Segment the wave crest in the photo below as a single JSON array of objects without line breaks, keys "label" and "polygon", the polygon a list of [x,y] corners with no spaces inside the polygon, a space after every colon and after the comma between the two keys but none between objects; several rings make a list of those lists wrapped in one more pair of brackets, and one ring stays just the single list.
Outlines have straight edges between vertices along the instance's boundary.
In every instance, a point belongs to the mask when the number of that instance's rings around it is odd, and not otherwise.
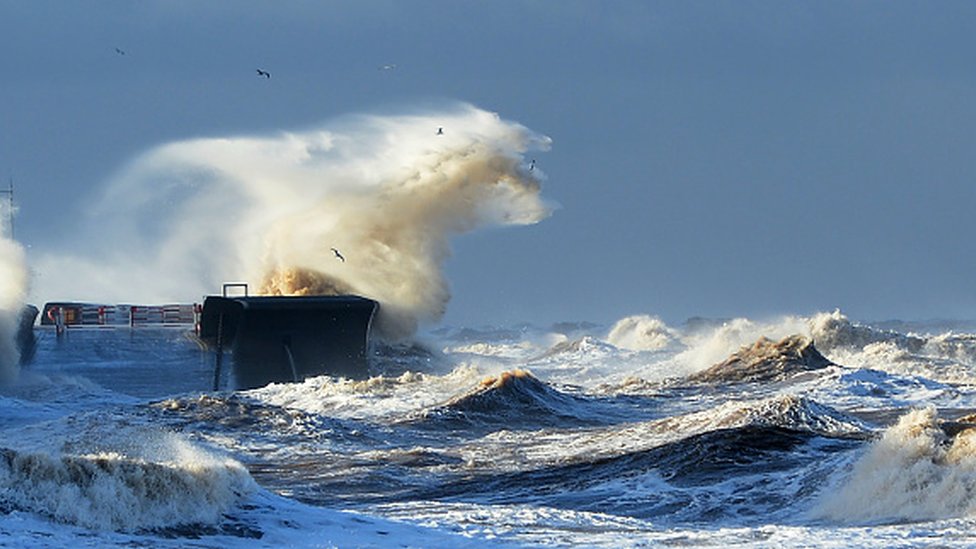
[{"label": "wave crest", "polygon": [[219,521],[222,514],[255,488],[253,481],[243,466],[231,459],[222,459],[197,451],[191,460],[184,452],[184,459],[177,461],[155,462],[111,452],[75,455],[54,455],[42,452],[21,452],[5,448],[0,450],[0,501],[15,509],[37,513],[59,521],[94,529],[132,531],[196,524],[213,524]]},{"label": "wave crest", "polygon": [[691,375],[689,379],[696,382],[717,383],[771,381],[783,380],[797,373],[821,369],[834,365],[815,348],[811,339],[798,335],[794,335],[775,342],[763,337],[756,341],[752,346],[744,347],[725,360],[701,372]]},{"label": "wave crest", "polygon": [[678,338],[677,333],[666,325],[661,319],[647,315],[635,315],[618,320],[611,329],[607,337],[607,341],[617,347],[628,350],[641,351],[653,351],[665,349],[674,343]]},{"label": "wave crest", "polygon": [[567,423],[596,423],[595,419],[587,414],[587,402],[583,399],[557,391],[525,370],[513,370],[485,378],[474,388],[422,413],[423,421],[428,424],[447,422],[463,422],[475,425],[497,426],[502,425],[510,429],[532,428]]},{"label": "wave crest", "polygon": [[865,523],[917,521],[976,515],[976,432],[971,425],[946,429],[944,423],[939,421],[935,406],[907,412],[894,426],[887,429],[858,462],[840,488],[827,494],[816,512],[824,517],[843,523]]},{"label": "wave crest", "polygon": [[818,345],[825,350],[831,350],[841,348],[861,349],[871,344],[883,342],[893,342],[904,348],[913,352],[918,352],[924,344],[924,339],[891,331],[879,330],[870,327],[855,324],[839,311],[835,310],[831,313],[822,313],[814,316],[809,321],[811,335]]}]

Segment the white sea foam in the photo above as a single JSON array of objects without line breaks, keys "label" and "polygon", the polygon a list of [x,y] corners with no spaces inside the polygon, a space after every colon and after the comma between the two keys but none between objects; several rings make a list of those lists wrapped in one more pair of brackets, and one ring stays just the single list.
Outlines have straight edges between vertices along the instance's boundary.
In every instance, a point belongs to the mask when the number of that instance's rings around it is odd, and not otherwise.
[{"label": "white sea foam", "polygon": [[761,322],[740,318],[730,320],[713,329],[697,331],[684,335],[682,339],[686,349],[677,355],[671,365],[671,375],[681,374],[686,375],[704,370],[720,362],[747,345],[751,345],[756,341],[763,337],[776,341],[793,334],[804,334],[808,332],[805,320],[798,317],[786,317],[772,321]]},{"label": "white sea foam", "polygon": [[318,549],[351,547],[374,548],[395,546],[407,549],[446,548],[482,548],[490,538],[492,548],[513,546],[488,534],[476,536],[463,529],[438,528],[417,524],[420,520],[393,520],[361,513],[339,511],[306,505],[260,489],[247,499],[248,504],[224,516],[228,529],[217,528],[202,534],[198,540],[181,536],[169,537],[137,532],[94,531],[82,527],[50,522],[31,514],[15,511],[4,516],[0,523],[0,547],[9,547],[3,540],[13,540],[11,547],[26,548],[79,547],[105,548],[158,547],[181,549],[186,547],[259,548],[277,549],[283,547]]},{"label": "white sea foam", "polygon": [[7,432],[6,448],[0,448],[0,503],[64,523],[102,530],[129,531],[193,524],[214,524],[226,512],[256,488],[254,482],[240,463],[191,443],[177,434],[146,427],[136,427],[108,418],[81,416]]},{"label": "white sea foam", "polygon": [[662,350],[675,342],[677,338],[676,332],[665,324],[661,319],[647,315],[634,315],[622,319],[615,323],[607,336],[607,342],[624,349],[640,351],[647,350]]},{"label": "white sea foam", "polygon": [[590,461],[617,455],[640,452],[704,433],[747,426],[774,427],[810,432],[837,437],[861,436],[869,432],[862,422],[832,408],[796,395],[787,394],[758,400],[726,402],[707,410],[672,416],[664,419],[638,422],[622,427],[618,425],[578,431],[525,432],[498,431],[461,450],[465,460],[480,467],[503,469],[573,463],[577,461]]},{"label": "white sea foam", "polygon": [[446,375],[438,375],[413,372],[408,372],[393,378],[380,376],[360,381],[345,379],[337,379],[326,376],[307,379],[302,383],[273,384],[246,393],[250,396],[268,404],[349,419],[381,419],[385,417],[398,417],[440,403],[478,383],[486,374],[477,368],[463,363]]},{"label": "white sea foam", "polygon": [[[725,544],[796,546],[970,545],[974,511],[956,490],[976,484],[967,434],[954,440],[929,429],[938,419],[911,422],[902,435],[928,441],[892,449],[887,474],[862,474],[860,463],[882,443],[859,442],[873,428],[853,416],[877,420],[893,408],[934,399],[937,405],[962,410],[976,403],[969,388],[926,378],[944,366],[968,364],[968,337],[961,333],[912,339],[858,325],[836,313],[761,321],[741,319],[710,327],[664,327],[676,339],[663,349],[633,351],[609,344],[607,329],[594,325],[569,337],[550,335],[544,330],[501,329],[453,339],[433,366],[427,355],[400,355],[393,375],[362,381],[315,378],[304,383],[275,385],[234,395],[245,415],[252,409],[264,419],[257,423],[216,422],[193,434],[203,415],[174,411],[152,416],[154,421],[174,421],[192,435],[243,455],[291,459],[313,457],[322,444],[329,448],[316,467],[327,468],[331,456],[376,463],[380,473],[414,448],[396,446],[403,420],[469,390],[486,376],[519,364],[544,383],[595,397],[588,405],[622,410],[621,423],[574,429],[506,429],[466,437],[462,444],[424,448],[431,455],[450,457],[431,466],[439,473],[461,467],[490,478],[554,470],[641,453],[719,431],[771,427],[845,438],[813,438],[785,454],[768,456],[772,467],[743,467],[714,483],[689,486],[674,482],[651,460],[619,476],[554,494],[530,480],[506,506],[474,496],[459,506],[408,498],[369,507],[369,511],[420,524],[427,528],[305,506],[259,489],[228,504],[200,545],[249,546],[474,546],[506,542],[551,546],[570,543],[609,547],[676,544]],[[60,422],[44,419],[68,406],[38,406],[35,422],[23,423],[32,412],[15,397],[0,400],[15,418],[0,433],[5,441],[16,440],[17,455],[50,457],[54,469],[93,471],[104,458],[116,469],[153,475],[157,467],[194,461],[192,457],[177,457],[168,435],[146,433],[144,406],[129,414],[133,401],[87,401],[71,409],[101,408],[100,414],[79,414]],[[654,371],[669,375],[690,370],[711,353],[717,362],[762,336],[773,338],[794,334],[822,334],[816,345],[841,364],[784,383],[728,390],[649,383],[618,400],[614,391],[599,392],[599,383]],[[169,539],[125,526],[98,526],[84,518],[100,507],[82,498],[89,510],[54,524],[44,504],[19,504],[0,521],[0,534],[26,546],[95,544],[178,546],[196,542],[185,537]],[[368,435],[374,422],[391,435],[379,446],[361,436],[344,442],[320,429],[332,420]],[[851,498],[827,515],[828,497],[854,496],[860,490],[873,490],[875,507],[858,516],[844,509],[869,507]],[[192,514],[168,515],[150,504],[138,524],[169,526],[192,519]],[[644,502],[674,506],[678,510],[643,521]],[[235,537],[234,528],[260,530],[262,538]],[[825,494],[813,518],[808,513],[817,493]],[[615,512],[604,515],[589,502],[604,502]],[[589,511],[562,506],[577,497]],[[47,402],[41,393],[31,392],[31,402]],[[88,393],[80,388],[62,387],[76,395]],[[929,520],[905,526],[890,522]],[[108,528],[95,532],[74,525]],[[124,490],[129,479],[111,484]],[[122,443],[123,438],[137,441],[134,448]],[[911,365],[913,374],[894,373]],[[293,413],[301,409],[321,419]]]},{"label": "white sea foam", "polygon": [[845,523],[866,523],[916,521],[972,516],[976,513],[976,432],[967,430],[950,439],[939,426],[935,408],[931,406],[909,412],[883,434],[857,463],[838,490],[828,490],[816,513],[832,520]]},{"label": "white sea foam", "polygon": [[29,277],[23,248],[17,243],[0,235],[0,382],[8,382],[16,377],[19,370],[20,353],[15,340],[19,325],[21,312],[26,302]]},{"label": "white sea foam", "polygon": [[919,376],[942,382],[972,383],[976,377],[976,335],[949,333],[932,336],[911,335],[876,329],[853,322],[839,310],[806,316],[791,316],[762,320],[738,318],[690,329],[672,328],[648,314],[626,317],[617,322],[607,337],[607,341],[622,349],[656,349],[665,353],[649,357],[644,362],[627,359],[619,362],[620,370],[615,374],[608,374],[608,379],[619,378],[624,374],[650,380],[691,375],[709,368],[763,337],[776,340],[796,334],[811,338],[818,350],[831,361],[850,368],[866,368],[906,376]]},{"label": "white sea foam", "polygon": [[37,268],[44,273],[42,293],[67,288],[90,299],[163,302],[214,292],[222,282],[242,280],[250,283],[254,293],[291,294],[359,293],[382,302],[377,328],[392,340],[412,334],[419,322],[439,320],[451,295],[441,267],[450,253],[449,238],[482,227],[531,224],[546,218],[553,208],[540,197],[541,170],[528,168],[522,153],[549,147],[549,139],[489,112],[464,104],[436,111],[394,116],[351,116],[309,129],[266,136],[235,136],[189,140],[163,145],[137,158],[110,182],[99,203],[93,207],[85,246],[104,240],[109,248],[96,257],[76,257],[67,251],[42,257]]},{"label": "white sea foam", "polygon": [[935,381],[955,383],[971,383],[976,381],[976,335],[947,333],[936,335],[903,334],[855,324],[836,310],[834,313],[816,315],[810,319],[810,333],[821,352],[835,362],[849,367],[873,369],[900,375],[925,377]]}]

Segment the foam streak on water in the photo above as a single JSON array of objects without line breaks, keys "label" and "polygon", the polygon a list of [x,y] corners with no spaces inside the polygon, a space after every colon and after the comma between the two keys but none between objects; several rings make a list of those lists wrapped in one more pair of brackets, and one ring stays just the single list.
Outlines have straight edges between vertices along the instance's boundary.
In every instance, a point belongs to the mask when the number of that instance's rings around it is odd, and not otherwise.
[{"label": "foam streak on water", "polygon": [[[378,347],[372,357],[373,377],[362,382],[323,377],[240,392],[209,392],[208,362],[178,330],[110,331],[58,339],[43,332],[34,361],[0,396],[0,545],[16,539],[16,545],[294,546],[455,547],[494,545],[627,547],[647,544],[793,546],[883,546],[971,545],[976,524],[976,390],[976,339],[965,331],[919,326],[903,331],[855,323],[837,312],[762,321],[741,319],[670,326],[647,314],[608,325],[467,329],[444,328],[424,336],[425,345]],[[155,368],[155,386],[143,378]]]}]

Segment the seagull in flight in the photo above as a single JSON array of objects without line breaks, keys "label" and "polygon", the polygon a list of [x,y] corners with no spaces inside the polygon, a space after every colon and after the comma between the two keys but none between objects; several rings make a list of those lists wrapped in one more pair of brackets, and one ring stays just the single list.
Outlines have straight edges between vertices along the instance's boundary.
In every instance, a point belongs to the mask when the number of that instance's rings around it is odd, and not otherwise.
[{"label": "seagull in flight", "polygon": [[336,257],[337,258],[343,262],[345,262],[345,259],[343,255],[337,249],[333,247],[331,249]]},{"label": "seagull in flight", "polygon": [[115,47],[114,50],[117,54],[122,55],[126,55],[126,52],[123,50],[117,47]]},{"label": "seagull in flight", "polygon": [[395,69],[396,68],[396,64],[387,64],[380,67],[380,70],[386,71]]},{"label": "seagull in flight", "polygon": [[443,129],[442,127],[439,127],[436,134],[438,135],[442,135],[444,134]]},{"label": "seagull in flight", "polygon": [[266,79],[270,79],[271,75],[270,73],[259,68],[258,70],[257,68],[257,74],[266,78]]},{"label": "seagull in flight", "polygon": [[536,159],[532,159],[530,164],[529,169],[530,172],[533,171],[536,163]]}]

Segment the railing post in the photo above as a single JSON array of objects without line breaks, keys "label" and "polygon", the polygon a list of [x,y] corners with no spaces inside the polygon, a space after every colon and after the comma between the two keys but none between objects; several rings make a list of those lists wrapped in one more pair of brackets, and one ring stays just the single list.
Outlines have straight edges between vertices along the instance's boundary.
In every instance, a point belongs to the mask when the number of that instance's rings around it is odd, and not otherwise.
[{"label": "railing post", "polygon": [[213,390],[215,391],[219,390],[219,382],[220,378],[223,354],[223,326],[224,314],[221,312],[218,317],[218,321],[216,341],[216,352],[213,385]]}]

